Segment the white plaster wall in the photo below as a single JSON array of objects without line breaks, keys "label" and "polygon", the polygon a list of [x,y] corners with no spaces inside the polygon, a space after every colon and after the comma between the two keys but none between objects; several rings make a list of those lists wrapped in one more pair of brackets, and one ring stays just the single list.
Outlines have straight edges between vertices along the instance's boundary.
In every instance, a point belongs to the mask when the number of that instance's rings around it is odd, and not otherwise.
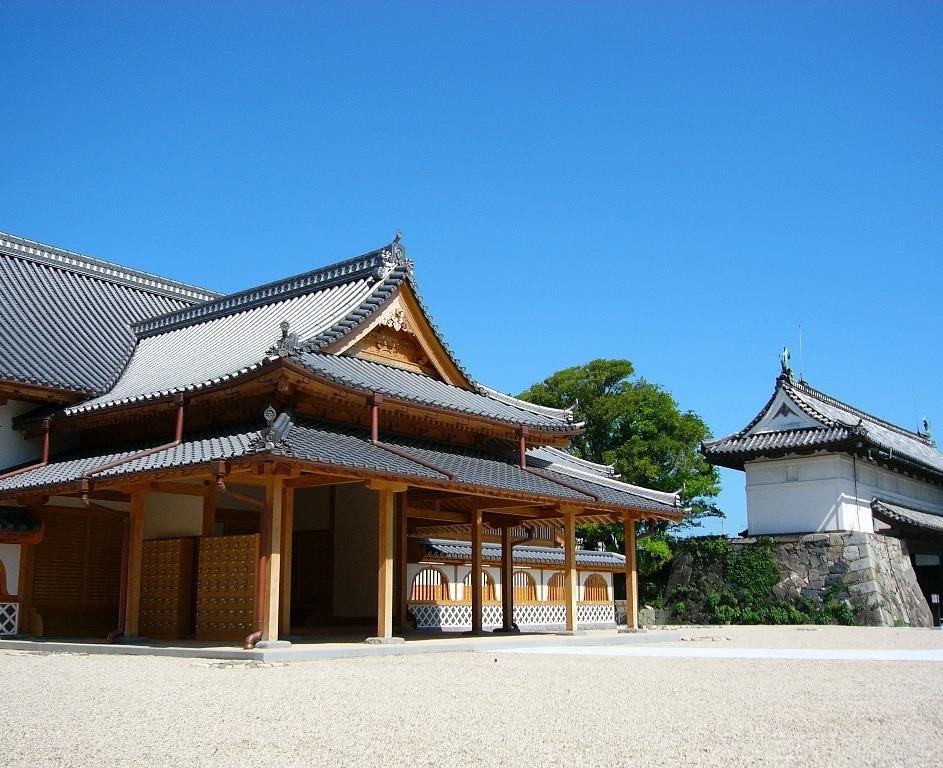
[{"label": "white plaster wall", "polygon": [[186,495],[152,492],[144,496],[144,539],[159,539],[198,536],[202,534],[203,496]]},{"label": "white plaster wall", "polygon": [[39,460],[41,452],[41,438],[24,439],[19,432],[13,430],[11,422],[13,418],[36,408],[38,404],[9,399],[5,405],[0,405],[0,470],[32,460]]},{"label": "white plaster wall", "polygon": [[836,531],[874,532],[875,527],[870,508],[871,500],[876,497],[937,514],[943,514],[943,489],[884,468],[867,461],[840,454],[819,454],[815,455],[748,462],[745,467],[748,528],[750,535]]},{"label": "white plaster wall", "polygon": [[0,543],[0,562],[2,562],[6,575],[6,582],[5,586],[7,595],[17,596],[19,587],[18,582],[20,563],[20,554],[21,548],[19,544],[4,543]]},{"label": "white plaster wall", "polygon": [[364,617],[375,616],[377,611],[378,513],[378,501],[376,493],[356,484],[336,485],[334,544],[334,583],[333,596],[334,614],[338,617]]}]

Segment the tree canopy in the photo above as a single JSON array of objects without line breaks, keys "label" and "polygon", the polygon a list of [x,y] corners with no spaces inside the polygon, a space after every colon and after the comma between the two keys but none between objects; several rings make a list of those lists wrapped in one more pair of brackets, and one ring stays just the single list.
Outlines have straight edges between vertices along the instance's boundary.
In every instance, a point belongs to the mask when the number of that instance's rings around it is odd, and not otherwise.
[{"label": "tree canopy", "polygon": [[[713,501],[720,490],[719,472],[698,452],[699,443],[711,436],[708,427],[698,415],[690,411],[682,412],[669,392],[637,375],[629,360],[596,359],[587,364],[561,370],[526,390],[518,397],[533,403],[557,408],[576,407],[576,417],[586,423],[586,433],[572,440],[572,453],[589,461],[613,465],[624,481],[662,491],[681,491],[683,503],[692,510],[690,518],[678,526],[698,526],[703,517],[724,516]],[[585,538],[591,542],[601,540],[610,547],[621,539],[620,526],[602,526],[584,531]]]}]

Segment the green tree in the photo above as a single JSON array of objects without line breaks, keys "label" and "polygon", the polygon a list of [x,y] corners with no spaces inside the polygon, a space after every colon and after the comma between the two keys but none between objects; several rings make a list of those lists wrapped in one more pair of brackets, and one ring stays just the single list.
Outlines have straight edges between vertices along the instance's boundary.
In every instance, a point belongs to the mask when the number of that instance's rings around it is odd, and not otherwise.
[{"label": "green tree", "polygon": [[[683,502],[691,511],[690,517],[676,528],[697,527],[703,518],[724,516],[713,501],[720,490],[719,472],[698,452],[699,443],[710,437],[710,429],[696,413],[681,411],[671,394],[659,386],[636,375],[632,363],[627,360],[596,359],[587,364],[561,370],[526,390],[518,397],[536,404],[561,408],[575,406],[577,418],[586,422],[586,433],[572,440],[573,454],[591,461],[613,465],[624,481],[662,491],[680,491]],[[607,526],[588,526],[581,532],[589,545],[601,541],[610,548],[620,545],[623,537],[620,525]],[[668,526],[660,526],[663,534]]]}]

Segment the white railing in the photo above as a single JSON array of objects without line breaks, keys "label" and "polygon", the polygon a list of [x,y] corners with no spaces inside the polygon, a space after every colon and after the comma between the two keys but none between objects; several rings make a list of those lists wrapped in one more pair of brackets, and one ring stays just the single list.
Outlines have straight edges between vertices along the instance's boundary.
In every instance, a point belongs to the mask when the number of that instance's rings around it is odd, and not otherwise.
[{"label": "white railing", "polygon": [[[415,618],[417,630],[459,631],[471,629],[471,605],[454,603],[409,603],[409,609]],[[520,629],[561,629],[565,626],[566,614],[565,605],[558,603],[535,603],[514,606],[514,620]],[[615,610],[612,602],[602,603],[579,603],[577,607],[577,624],[586,627],[615,627]],[[482,624],[484,629],[493,629],[503,624],[503,610],[501,605],[485,604],[482,610]]]}]

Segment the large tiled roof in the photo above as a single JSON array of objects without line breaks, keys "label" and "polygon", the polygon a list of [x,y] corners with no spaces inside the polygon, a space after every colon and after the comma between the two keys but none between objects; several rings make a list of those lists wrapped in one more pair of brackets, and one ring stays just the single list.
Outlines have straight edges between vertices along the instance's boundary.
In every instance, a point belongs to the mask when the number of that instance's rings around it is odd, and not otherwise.
[{"label": "large tiled roof", "polygon": [[136,338],[131,325],[150,316],[178,310],[219,296],[206,290],[0,232],[0,362],[0,379],[89,395],[101,393],[114,384],[133,351]]},{"label": "large tiled roof", "polygon": [[[512,548],[513,563],[523,565],[546,565],[563,567],[564,563],[564,550],[560,548],[519,544]],[[473,548],[469,542],[440,539],[424,539],[420,541],[426,549],[426,557],[430,559],[470,562]],[[625,556],[614,552],[577,549],[576,554],[577,567],[596,567],[620,569],[625,567]],[[485,542],[482,547],[482,557],[486,562],[501,562],[502,546],[497,543]]]},{"label": "large tiled roof", "polygon": [[871,503],[872,513],[879,519],[891,525],[898,524],[920,528],[938,534],[943,534],[943,515],[934,514],[874,498]]},{"label": "large tiled roof", "polygon": [[[744,461],[764,456],[777,456],[792,452],[821,449],[850,450],[858,445],[873,450],[882,461],[919,468],[932,474],[943,475],[943,456],[927,436],[907,430],[849,405],[815,389],[803,381],[796,381],[784,374],[778,378],[775,391],[769,402],[742,431],[703,444],[703,451],[709,460],[722,466],[742,468]],[[809,420],[809,425],[780,431],[757,429],[781,394],[787,397]]]},{"label": "large tiled roof", "polygon": [[109,393],[66,410],[70,414],[195,390],[242,375],[277,357],[269,353],[281,336],[280,324],[285,321],[306,349],[321,348],[348,332],[376,310],[405,279],[410,267],[403,257],[396,258],[390,247],[326,267],[142,322],[137,327],[140,340],[124,373]]},{"label": "large tiled roof", "polygon": [[658,504],[631,491],[620,494],[616,489],[581,482],[580,490],[574,487],[569,476],[554,473],[549,466],[538,473],[526,471],[517,465],[513,456],[415,440],[397,439],[388,441],[393,451],[371,442],[366,431],[315,422],[301,421],[292,424],[284,438],[265,448],[257,433],[252,431],[224,432],[191,440],[145,457],[133,458],[136,453],[149,446],[135,446],[102,455],[61,455],[48,464],[0,480],[0,494],[48,489],[59,486],[71,486],[95,467],[125,459],[130,460],[94,476],[106,478],[198,465],[217,460],[237,459],[252,454],[265,452],[327,467],[369,471],[420,482],[424,479],[439,484],[455,485],[458,489],[499,490],[523,497],[639,511],[675,518],[683,511],[670,504]]},{"label": "large tiled roof", "polygon": [[[498,421],[540,429],[572,432],[581,426],[572,423],[572,412],[533,405],[474,383],[453,356],[452,361],[469,381],[469,388],[447,384],[432,377],[365,360],[320,352],[376,313],[407,282],[418,300],[418,289],[412,276],[412,266],[398,241],[385,247],[337,264],[139,322],[135,326],[139,341],[121,377],[107,393],[65,409],[66,414],[76,414],[194,391],[246,375],[280,358],[274,348],[281,334],[280,323],[285,322],[297,341],[283,357],[327,380],[363,391]],[[432,323],[420,299],[420,309]]]}]

